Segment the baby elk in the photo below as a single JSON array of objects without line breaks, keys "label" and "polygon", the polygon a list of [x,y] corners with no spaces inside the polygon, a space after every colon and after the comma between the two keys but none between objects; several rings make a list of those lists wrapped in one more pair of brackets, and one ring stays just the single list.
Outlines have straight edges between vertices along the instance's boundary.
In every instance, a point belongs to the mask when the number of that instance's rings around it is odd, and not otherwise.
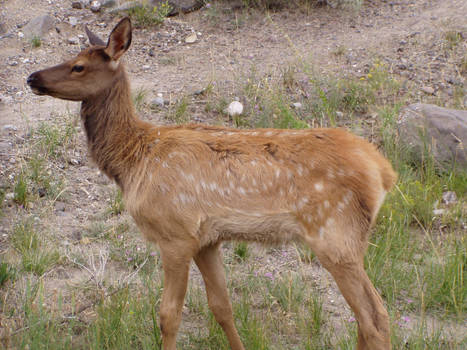
[{"label": "baby elk", "polygon": [[132,35],[131,21],[125,17],[113,29],[106,44],[86,28],[91,45],[69,61],[31,74],[26,81],[35,94],[81,102],[81,117],[87,137],[90,155],[99,168],[121,188],[126,207],[145,237],[156,244],[160,250],[164,275],[164,286],[160,310],[160,325],[164,350],[175,350],[191,260],[195,262],[203,276],[209,306],[226,335],[232,350],[244,350],[234,319],[227,289],[220,247],[222,241],[253,241],[276,245],[298,240],[311,248],[321,263],[332,275],[358,321],[358,350],[390,350],[390,331],[388,314],[380,296],[365,272],[363,262],[371,228],[386,194],[394,185],[397,177],[390,164],[371,143],[340,129],[318,129],[292,130],[265,129],[243,130],[194,124],[179,126],[156,126],[139,119],[132,103],[130,87],[122,57],[130,46]]}]

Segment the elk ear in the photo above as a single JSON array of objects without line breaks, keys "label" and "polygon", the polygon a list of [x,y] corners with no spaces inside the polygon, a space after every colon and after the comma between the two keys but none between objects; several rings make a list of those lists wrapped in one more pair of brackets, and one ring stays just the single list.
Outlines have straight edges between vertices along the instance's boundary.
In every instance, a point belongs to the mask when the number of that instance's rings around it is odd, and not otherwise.
[{"label": "elk ear", "polygon": [[132,33],[131,22],[129,18],[125,17],[118,23],[112,31],[109,38],[105,51],[113,60],[117,60],[126,52],[129,47],[131,43],[132,37]]},{"label": "elk ear", "polygon": [[106,46],[105,42],[99,37],[95,34],[89,30],[87,26],[85,26],[85,31],[88,37],[89,41],[91,45]]}]

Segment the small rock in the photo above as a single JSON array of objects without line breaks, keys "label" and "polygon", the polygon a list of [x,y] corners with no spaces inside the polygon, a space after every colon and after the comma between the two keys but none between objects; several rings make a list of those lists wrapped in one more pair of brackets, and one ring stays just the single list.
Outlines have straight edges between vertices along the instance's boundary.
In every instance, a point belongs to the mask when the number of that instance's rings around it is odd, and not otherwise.
[{"label": "small rock", "polygon": [[447,191],[442,194],[442,200],[446,205],[455,204],[456,204],[458,200],[457,197],[456,193],[453,191]]},{"label": "small rock", "polygon": [[13,200],[14,198],[14,193],[10,192],[11,193],[7,193],[5,196],[5,199],[8,200]]},{"label": "small rock", "polygon": [[301,109],[302,107],[302,103],[298,102],[294,102],[296,103],[292,103],[293,108],[297,109]]},{"label": "small rock", "polygon": [[9,61],[8,64],[8,65],[13,66],[19,65],[18,64],[18,62],[14,60],[13,61]]},{"label": "small rock", "polygon": [[78,18],[76,17],[72,17],[74,16],[70,17],[69,16],[68,20],[71,26],[73,26],[73,27],[77,25],[78,23]]},{"label": "small rock", "polygon": [[0,103],[9,103],[13,102],[13,98],[10,96],[0,95]]},{"label": "small rock", "polygon": [[17,131],[17,129],[14,125],[6,124],[8,125],[4,125],[3,129],[7,131]]},{"label": "small rock", "polygon": [[152,100],[151,103],[153,105],[160,106],[164,106],[164,102],[165,102],[163,97],[162,96],[158,96]]},{"label": "small rock", "polygon": [[65,208],[65,203],[57,201],[54,206],[56,211],[60,211],[64,212],[66,207]]},{"label": "small rock", "polygon": [[68,43],[74,45],[78,45],[79,43],[79,38],[77,37],[71,37],[67,39]]},{"label": "small rock", "polygon": [[116,6],[116,1],[114,0],[105,0],[104,2],[103,0],[102,7],[104,7],[108,8]]},{"label": "small rock", "polygon": [[185,38],[185,42],[189,44],[191,43],[195,43],[197,40],[197,35],[196,33],[192,33]]},{"label": "small rock", "polygon": [[421,92],[422,91],[427,94],[432,95],[436,92],[435,91],[434,88],[433,88],[429,86],[424,86],[421,88]]},{"label": "small rock", "polygon": [[73,1],[72,4],[72,8],[77,9],[83,9],[84,7],[84,5],[82,1]]},{"label": "small rock", "polygon": [[344,117],[344,113],[340,111],[336,111],[336,116],[341,119],[342,118]]},{"label": "small rock", "polygon": [[90,8],[92,12],[99,12],[101,8],[101,3],[98,1],[92,1]]},{"label": "small rock", "polygon": [[48,32],[54,28],[54,18],[48,15],[40,16],[31,19],[23,29],[24,34],[27,39],[31,39],[35,37],[41,38],[45,36]]},{"label": "small rock", "polygon": [[238,101],[234,101],[230,103],[226,110],[227,114],[232,117],[239,115],[241,115],[243,111],[243,104]]},{"label": "small rock", "polygon": [[0,22],[0,35],[6,33],[7,31],[5,23]]},{"label": "small rock", "polygon": [[443,215],[446,211],[446,209],[435,209],[434,211],[433,209],[433,214],[437,216]]},{"label": "small rock", "polygon": [[10,158],[9,161],[11,164],[15,164],[16,163],[16,159],[14,158]]},{"label": "small rock", "polygon": [[39,198],[40,196],[41,198],[45,196],[47,193],[46,189],[44,188],[39,188],[38,191]]}]

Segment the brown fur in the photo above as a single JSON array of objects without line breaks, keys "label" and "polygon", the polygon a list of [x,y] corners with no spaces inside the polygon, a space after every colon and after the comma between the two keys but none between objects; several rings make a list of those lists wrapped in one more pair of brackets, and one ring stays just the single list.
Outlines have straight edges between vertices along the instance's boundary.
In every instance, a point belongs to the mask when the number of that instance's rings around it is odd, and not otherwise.
[{"label": "brown fur", "polygon": [[[358,349],[390,349],[388,316],[381,299],[363,269],[363,257],[367,247],[369,232],[386,193],[395,184],[396,176],[387,160],[368,142],[343,130],[336,129],[281,130],[271,129],[241,130],[201,125],[191,125],[158,127],[142,121],[135,114],[131,99],[128,79],[119,58],[128,48],[131,35],[129,20],[124,18],[111,34],[107,47],[95,46],[82,52],[77,58],[61,65],[32,74],[28,80],[34,92],[62,98],[82,101],[81,115],[86,132],[91,156],[100,168],[121,187],[128,210],[146,237],[160,246],[165,278],[165,285],[160,312],[164,350],[174,350],[186,288],[190,261],[194,259],[203,275],[211,309],[226,333],[233,350],[244,349],[234,323],[218,246],[223,240],[243,240],[270,243],[285,243],[292,240],[300,240],[312,248],[324,266],[330,271],[355,314],[359,325]],[[71,71],[77,65],[83,66],[85,71],[78,73]]]}]

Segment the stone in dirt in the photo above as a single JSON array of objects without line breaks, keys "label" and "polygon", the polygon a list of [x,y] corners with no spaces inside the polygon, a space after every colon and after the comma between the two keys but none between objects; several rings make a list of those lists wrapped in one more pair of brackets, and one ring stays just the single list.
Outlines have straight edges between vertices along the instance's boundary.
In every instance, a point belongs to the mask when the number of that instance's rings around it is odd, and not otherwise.
[{"label": "stone in dirt", "polygon": [[27,25],[23,29],[23,33],[27,39],[31,39],[35,37],[42,38],[51,30],[54,28],[54,18],[48,15],[39,16],[34,18],[29,21]]},{"label": "stone in dirt", "polygon": [[398,130],[401,143],[405,145],[414,158],[420,161],[426,157],[426,150],[433,155],[436,165],[445,170],[450,170],[454,165],[456,169],[467,171],[467,154],[466,150],[467,140],[467,110],[460,110],[448,109],[429,104],[416,103],[408,106],[401,112],[398,122]]},{"label": "stone in dirt", "polygon": [[90,8],[92,12],[99,12],[101,8],[101,3],[98,1],[92,1]]},{"label": "stone in dirt", "polygon": [[448,205],[452,204],[456,204],[458,200],[457,197],[456,193],[452,191],[447,191],[442,194],[442,202]]},{"label": "stone in dirt", "polygon": [[72,4],[72,8],[77,9],[83,9],[85,6],[83,2],[84,1],[73,1]]}]

